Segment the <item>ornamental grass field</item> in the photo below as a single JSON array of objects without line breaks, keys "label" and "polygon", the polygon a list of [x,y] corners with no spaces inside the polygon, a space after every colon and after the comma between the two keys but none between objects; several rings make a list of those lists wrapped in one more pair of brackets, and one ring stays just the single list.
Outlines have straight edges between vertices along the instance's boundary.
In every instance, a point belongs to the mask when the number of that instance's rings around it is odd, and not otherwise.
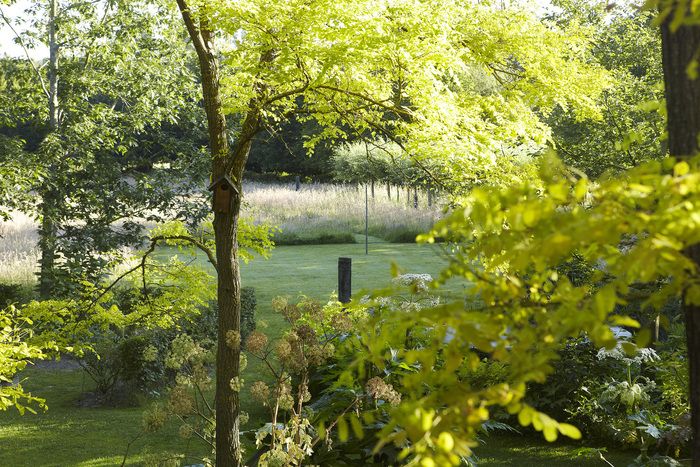
[{"label": "ornamental grass field", "polygon": [[[293,184],[274,184],[250,182],[244,184],[245,200],[243,208],[243,215],[251,216],[257,221],[277,226],[281,231],[275,234],[276,244],[348,243],[353,241],[353,234],[360,234],[365,232],[365,186],[327,184],[302,184],[298,192]],[[427,193],[418,191],[418,208],[414,205],[414,191],[390,186],[391,199],[385,185],[376,185],[373,197],[368,186],[368,234],[393,243],[413,242],[417,234],[424,232],[439,218],[441,211],[439,200],[432,200],[429,207]]]}]

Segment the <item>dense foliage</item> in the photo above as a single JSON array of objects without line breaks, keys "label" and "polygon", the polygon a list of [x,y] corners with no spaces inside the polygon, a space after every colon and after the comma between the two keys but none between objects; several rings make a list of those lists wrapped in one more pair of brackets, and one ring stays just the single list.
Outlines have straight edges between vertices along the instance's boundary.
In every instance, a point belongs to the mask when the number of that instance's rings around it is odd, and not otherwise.
[{"label": "dense foliage", "polygon": [[[700,158],[667,158],[663,88],[662,43],[656,28],[665,20],[664,33],[698,25],[696,8],[683,2],[649,2],[661,12],[575,0],[556,1],[553,10],[539,13],[528,3],[405,0],[177,1],[202,73],[197,77],[173,6],[164,1],[32,1],[24,30],[0,9],[0,16],[28,57],[0,59],[0,219],[19,208],[39,220],[41,302],[8,285],[0,290],[0,410],[46,408],[44,401],[24,391],[18,376],[31,361],[72,354],[95,384],[100,405],[168,395],[145,414],[141,436],[161,428],[169,417],[179,420],[181,438],[198,437],[221,464],[242,462],[239,427],[251,417],[241,410],[240,394],[247,394],[264,408],[265,420],[248,431],[257,448],[251,460],[264,465],[338,464],[460,465],[474,463],[481,433],[518,423],[542,433],[545,439],[595,437],[641,448],[640,464],[667,453],[677,457],[687,449],[697,405],[686,391],[694,380],[681,311],[700,306],[699,254]],[[245,197],[241,178],[250,155],[248,169],[283,179],[297,175],[366,184],[374,197],[375,183],[404,188],[409,205],[422,189],[431,205],[434,188],[447,195],[450,204],[442,220],[418,240],[442,245],[448,264],[437,279],[419,274],[397,275],[392,287],[344,304],[276,298],[271,305],[286,327],[277,341],[255,325],[256,294],[241,286],[239,262],[270,254],[275,226],[238,216]],[[216,194],[213,218],[201,193],[210,164]],[[42,43],[49,47],[45,64],[31,60],[28,49]],[[245,374],[250,356],[270,374]],[[208,260],[219,281],[194,263],[196,254]],[[682,71],[698,79],[698,53]],[[201,157],[208,142],[213,158]],[[353,239],[350,231],[330,239]],[[305,238],[288,234],[289,244]]]}]

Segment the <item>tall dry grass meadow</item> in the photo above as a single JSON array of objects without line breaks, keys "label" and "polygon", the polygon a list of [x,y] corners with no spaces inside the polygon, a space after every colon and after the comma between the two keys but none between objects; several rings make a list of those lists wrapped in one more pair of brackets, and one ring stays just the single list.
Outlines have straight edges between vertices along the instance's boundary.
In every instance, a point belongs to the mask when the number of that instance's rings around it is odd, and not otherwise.
[{"label": "tall dry grass meadow", "polygon": [[[282,231],[275,236],[276,243],[323,243],[331,243],[333,239],[353,239],[355,234],[363,234],[365,227],[365,187],[333,184],[302,184],[298,192],[293,184],[278,184],[246,182],[244,186],[244,199],[243,214],[252,217],[257,221],[277,226]],[[391,200],[388,195],[386,186],[376,184],[374,197],[368,194],[368,234],[383,240],[393,242],[412,242],[417,234],[427,231],[441,215],[441,209],[435,199],[429,207],[426,192],[418,191],[418,209],[414,208],[413,191],[391,187]]]},{"label": "tall dry grass meadow", "polygon": [[28,284],[36,281],[36,275],[39,253],[37,245],[38,240],[37,225],[33,218],[18,212],[13,212],[11,220],[4,222],[0,222],[0,282]]}]

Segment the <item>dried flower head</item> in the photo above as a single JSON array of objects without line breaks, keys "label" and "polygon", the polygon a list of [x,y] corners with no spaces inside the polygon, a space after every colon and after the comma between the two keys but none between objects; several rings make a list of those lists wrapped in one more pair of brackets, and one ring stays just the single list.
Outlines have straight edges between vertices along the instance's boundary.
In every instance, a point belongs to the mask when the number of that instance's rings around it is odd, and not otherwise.
[{"label": "dried flower head", "polygon": [[398,405],[401,400],[401,396],[394,388],[379,377],[373,377],[366,383],[366,390],[369,395],[376,400],[383,400],[394,406]]},{"label": "dried flower head", "polygon": [[230,387],[233,391],[238,393],[243,387],[244,383],[244,379],[241,378],[237,376],[233,378],[232,378],[229,383]]},{"label": "dried flower head", "polygon": [[272,299],[272,309],[278,312],[282,312],[288,305],[288,301],[287,297],[281,296],[277,296]]},{"label": "dried flower head", "polygon": [[323,317],[323,308],[321,304],[318,300],[311,298],[307,297],[303,297],[297,306],[302,313],[308,316],[315,321],[320,321]]},{"label": "dried flower head", "polygon": [[269,401],[270,393],[270,389],[267,384],[262,381],[257,381],[251,385],[250,390],[251,395],[253,399],[263,404],[263,405],[267,405]]},{"label": "dried flower head", "polygon": [[285,410],[290,410],[293,408],[294,404],[294,400],[293,396],[289,393],[284,393],[279,396],[279,405],[280,409]]},{"label": "dried flower head", "polygon": [[264,334],[258,331],[253,331],[248,337],[246,341],[246,349],[252,353],[258,355],[262,354],[267,346],[268,342],[268,337]]},{"label": "dried flower head", "polygon": [[316,332],[308,325],[304,324],[295,327],[295,332],[297,336],[307,344],[315,343],[317,341]]},{"label": "dried flower head", "polygon": [[194,410],[195,402],[190,392],[185,386],[177,385],[170,391],[169,400],[170,410],[177,415],[186,415],[192,413]]},{"label": "dried flower head", "polygon": [[328,358],[332,356],[334,352],[334,348],[331,344],[327,344],[324,346],[317,344],[308,347],[306,351],[306,357],[310,366],[318,366],[324,363]]},{"label": "dried flower head", "polygon": [[277,356],[281,361],[286,362],[291,357],[292,353],[292,345],[285,339],[280,340],[275,347],[275,352]]},{"label": "dried flower head", "polygon": [[180,437],[184,439],[187,439],[191,438],[194,433],[194,431],[193,427],[189,424],[184,424],[180,426],[178,433]]},{"label": "dried flower head", "polygon": [[167,419],[167,413],[161,405],[156,403],[151,406],[143,415],[142,420],[142,424],[144,431],[149,432],[153,432],[157,431],[164,426]]},{"label": "dried flower head", "polygon": [[353,328],[353,323],[351,318],[347,312],[342,311],[331,316],[330,323],[334,330],[341,332],[350,332]]}]

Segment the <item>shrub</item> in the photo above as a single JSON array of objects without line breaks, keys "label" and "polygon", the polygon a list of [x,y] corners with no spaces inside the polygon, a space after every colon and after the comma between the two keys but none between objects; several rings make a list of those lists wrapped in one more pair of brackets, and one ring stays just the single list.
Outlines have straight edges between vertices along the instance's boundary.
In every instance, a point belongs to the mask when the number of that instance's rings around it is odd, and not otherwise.
[{"label": "shrub", "polygon": [[341,244],[356,243],[354,235],[349,232],[324,232],[302,233],[281,231],[283,232],[275,234],[274,241],[276,245],[309,245],[332,244]]},{"label": "shrub", "polygon": [[25,304],[35,298],[35,292],[33,288],[30,284],[0,283],[0,309],[12,304],[17,305]]},{"label": "shrub", "polygon": [[81,366],[96,385],[95,400],[90,404],[97,405],[110,405],[115,406],[136,405],[138,394],[156,396],[168,381],[164,362],[168,344],[172,337],[168,332],[158,329],[152,331],[126,336],[111,332],[106,332],[95,338],[93,345],[95,352],[87,353],[81,361]]}]

